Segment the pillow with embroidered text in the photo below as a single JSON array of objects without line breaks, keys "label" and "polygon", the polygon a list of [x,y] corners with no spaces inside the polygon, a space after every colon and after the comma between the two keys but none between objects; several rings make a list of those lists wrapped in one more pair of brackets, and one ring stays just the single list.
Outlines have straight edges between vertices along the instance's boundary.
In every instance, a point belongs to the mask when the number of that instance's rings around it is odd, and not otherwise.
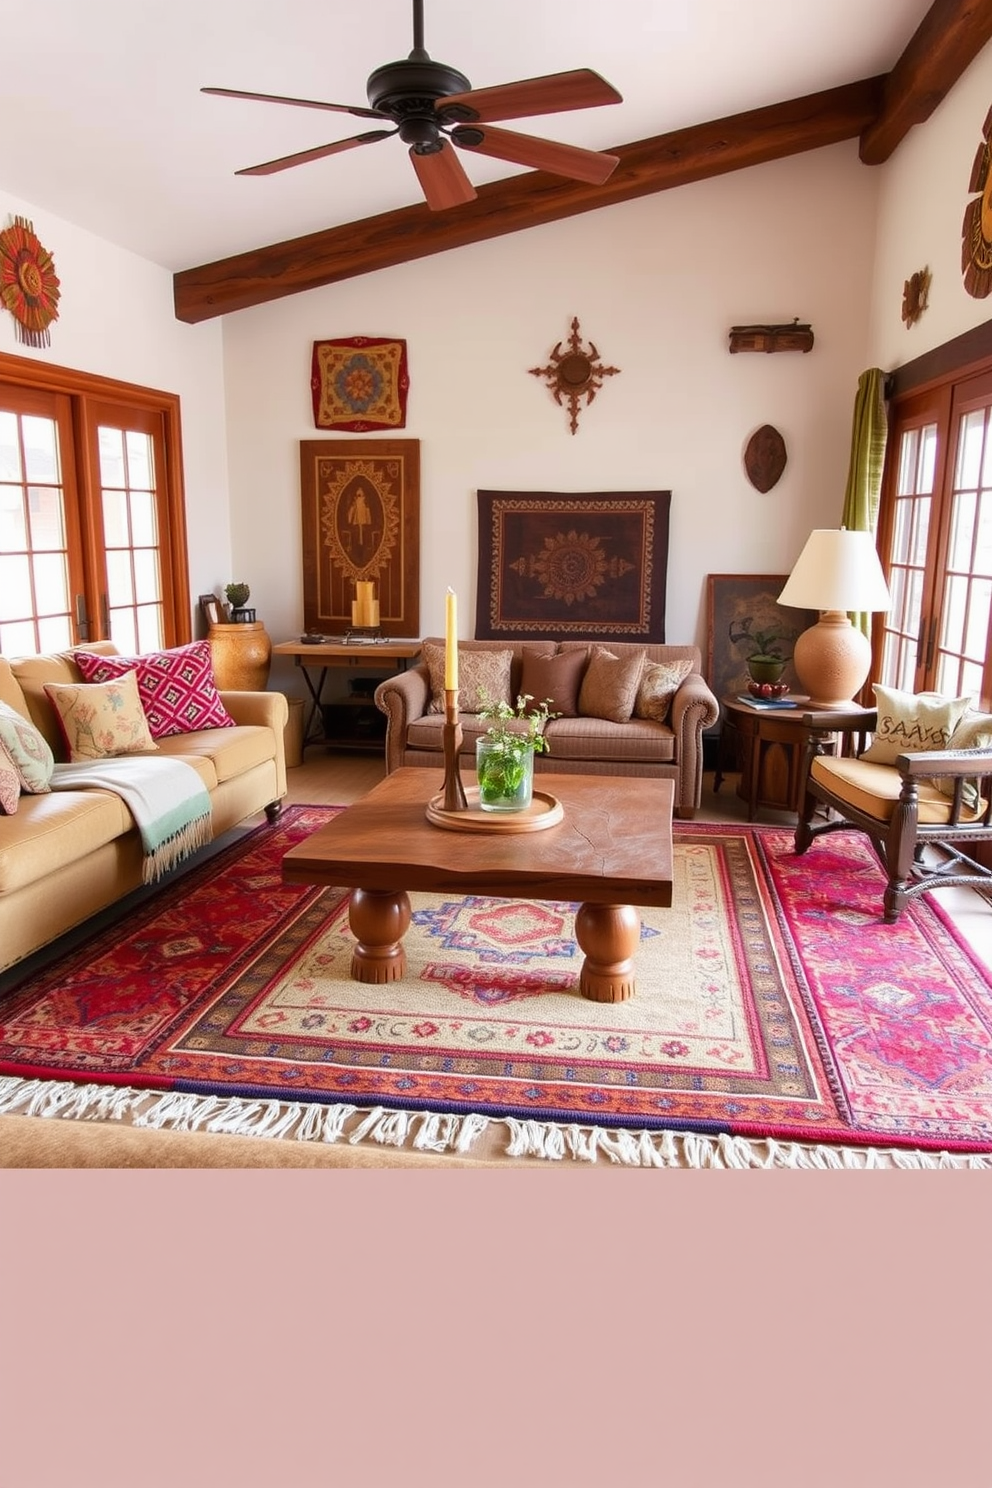
[{"label": "pillow with embroidered text", "polygon": [[54,756],[45,738],[37,728],[13,707],[0,701],[0,764],[8,764],[17,777],[19,789],[30,795],[49,792],[49,784],[54,768]]},{"label": "pillow with embroidered text", "polygon": [[130,670],[121,677],[102,683],[83,683],[45,684],[44,690],[56,711],[71,763],[148,751],[158,751],[141,704],[135,672]]},{"label": "pillow with embroidered text", "polygon": [[234,727],[235,723],[225,708],[215,685],[210,644],[203,640],[178,647],[131,657],[99,655],[82,651],[74,652],[74,660],[86,682],[106,682],[132,670],[136,673],[138,690],[151,734],[154,739],[215,727]]},{"label": "pillow with embroidered text", "polygon": [[914,694],[876,684],[873,688],[877,709],[877,725],[872,743],[862,756],[864,760],[893,765],[899,755],[948,749],[951,737],[970,705],[970,697],[949,698],[935,693]]}]

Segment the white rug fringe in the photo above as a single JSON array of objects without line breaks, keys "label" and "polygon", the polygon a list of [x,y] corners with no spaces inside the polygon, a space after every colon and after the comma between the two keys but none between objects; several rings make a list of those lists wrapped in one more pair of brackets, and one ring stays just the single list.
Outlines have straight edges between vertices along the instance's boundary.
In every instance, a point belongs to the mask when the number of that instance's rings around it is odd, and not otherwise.
[{"label": "white rug fringe", "polygon": [[992,1169],[992,1155],[891,1148],[836,1146],[693,1132],[608,1130],[603,1128],[496,1117],[396,1110],[378,1106],[368,1111],[349,1104],[330,1105],[173,1092],[158,1093],[123,1087],[0,1076],[0,1113],[90,1121],[130,1121],[137,1127],[183,1132],[196,1130],[240,1136],[328,1143],[344,1140],[353,1145],[368,1141],[413,1151],[468,1154],[491,1125],[505,1126],[510,1132],[504,1155],[558,1162],[569,1160],[593,1164],[603,1159],[614,1165],[657,1168],[866,1170],[892,1167],[907,1170]]}]

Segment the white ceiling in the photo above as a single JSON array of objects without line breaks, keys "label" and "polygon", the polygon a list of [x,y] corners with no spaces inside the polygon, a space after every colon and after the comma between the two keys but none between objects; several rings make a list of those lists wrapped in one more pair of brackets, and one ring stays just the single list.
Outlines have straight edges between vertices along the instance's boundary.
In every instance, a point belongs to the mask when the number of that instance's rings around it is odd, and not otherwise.
[{"label": "white ceiling", "polygon": [[[235,177],[236,169],[358,133],[375,123],[325,112],[203,96],[201,85],[221,86],[366,106],[365,81],[374,67],[405,57],[412,47],[412,0],[48,0],[33,8],[22,0],[0,0],[4,57],[0,93],[0,188],[174,271],[423,200],[404,146],[397,137],[267,177]],[[621,105],[510,122],[507,127],[599,150],[891,70],[932,0],[491,0],[425,0],[425,46],[433,58],[460,69],[476,88],[587,66],[601,73],[623,94]],[[514,174],[514,167],[461,153],[474,184]]]}]

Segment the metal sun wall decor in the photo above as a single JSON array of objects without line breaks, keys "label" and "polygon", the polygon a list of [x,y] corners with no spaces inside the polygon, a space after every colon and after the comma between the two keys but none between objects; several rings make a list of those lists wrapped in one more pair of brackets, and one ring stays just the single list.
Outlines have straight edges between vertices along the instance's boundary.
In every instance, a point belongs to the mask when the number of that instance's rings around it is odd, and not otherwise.
[{"label": "metal sun wall decor", "polygon": [[973,298],[986,298],[992,289],[992,161],[990,138],[992,134],[992,109],[990,109],[983,126],[982,138],[974,158],[968,189],[973,194],[966,206],[962,227],[962,250],[961,263],[965,289]]},{"label": "metal sun wall decor", "polygon": [[14,317],[17,323],[16,334],[21,343],[37,348],[50,346],[50,323],[57,318],[60,287],[51,253],[42,245],[34,232],[32,223],[22,216],[15,216],[9,226],[0,232],[0,302]]},{"label": "metal sun wall decor", "polygon": [[543,377],[556,402],[560,405],[567,401],[570,417],[570,430],[573,435],[577,432],[580,399],[584,397],[587,406],[593,401],[605,377],[617,375],[622,370],[614,366],[604,366],[599,359],[599,353],[594,343],[589,342],[587,351],[582,349],[578,317],[571,320],[571,333],[564,351],[561,340],[556,343],[547,365],[528,369],[531,375]]}]

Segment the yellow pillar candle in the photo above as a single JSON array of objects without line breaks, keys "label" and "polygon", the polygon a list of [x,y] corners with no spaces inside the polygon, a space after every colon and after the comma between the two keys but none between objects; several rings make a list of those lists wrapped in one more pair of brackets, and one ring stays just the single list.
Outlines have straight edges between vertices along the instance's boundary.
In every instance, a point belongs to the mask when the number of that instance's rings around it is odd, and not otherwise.
[{"label": "yellow pillar candle", "polygon": [[446,597],[445,664],[445,689],[450,691],[458,688],[457,611],[457,602],[455,594],[449,586]]}]

